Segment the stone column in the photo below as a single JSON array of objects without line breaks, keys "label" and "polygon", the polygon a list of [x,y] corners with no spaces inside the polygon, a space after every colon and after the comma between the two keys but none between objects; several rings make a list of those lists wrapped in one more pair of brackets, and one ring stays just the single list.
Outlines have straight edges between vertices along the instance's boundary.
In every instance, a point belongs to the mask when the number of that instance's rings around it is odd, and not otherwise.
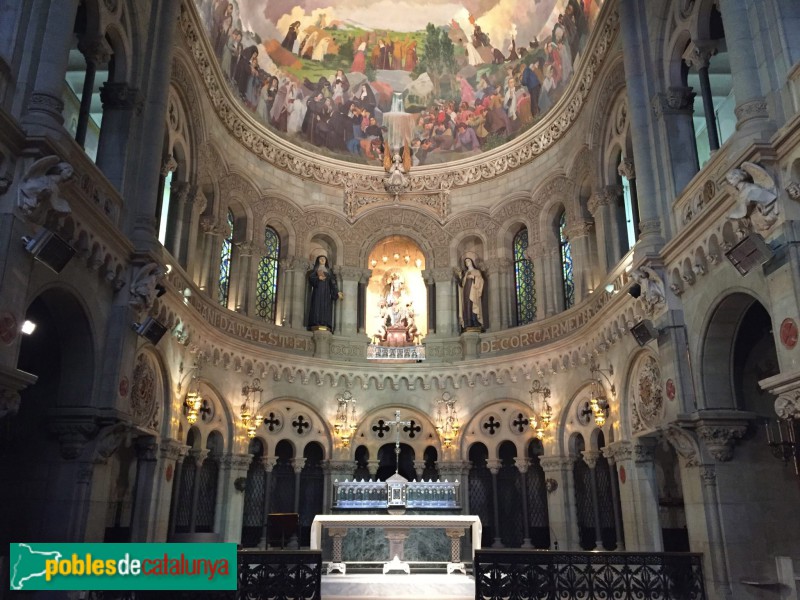
[{"label": "stone column", "polygon": [[597,481],[596,465],[600,455],[599,451],[586,450],[582,452],[584,462],[590,468],[590,490],[593,512],[595,535],[596,540],[595,545],[595,550],[605,549],[602,540],[602,532],[600,519],[599,500]]},{"label": "stone column", "polygon": [[133,113],[139,91],[125,82],[106,82],[100,89],[100,96],[102,104],[103,118],[98,145],[96,164],[113,186],[118,190],[122,191],[126,170],[126,164],[128,160],[128,144]]},{"label": "stone column", "polygon": [[200,471],[202,466],[209,454],[209,450],[205,449],[191,449],[189,452],[189,459],[193,461],[195,465],[195,476],[193,482],[191,500],[189,534],[194,533],[196,525],[196,517],[199,494],[199,489]]},{"label": "stone column", "polygon": [[521,475],[522,501],[523,525],[523,542],[521,547],[526,549],[533,548],[530,538],[530,526],[528,510],[527,476],[527,472],[531,463],[528,458],[515,457],[515,463]]},{"label": "stone column", "polygon": [[200,219],[207,206],[207,198],[197,186],[193,186],[191,195],[187,199],[187,225],[185,237],[185,242],[183,245],[183,260],[182,264],[187,274],[191,277],[191,271],[196,267],[199,262],[198,254],[202,252],[202,248],[198,250],[198,245],[201,238],[200,233]]},{"label": "stone column", "polygon": [[[556,313],[549,290],[551,282],[548,275],[547,260],[546,261],[547,253],[543,243],[539,242],[530,243],[525,257],[533,264],[534,272],[534,287],[536,295],[536,304],[535,319],[541,319]],[[520,323],[516,323],[516,315],[512,322],[520,326]]]},{"label": "stone column", "polygon": [[370,475],[370,479],[377,482],[377,471],[381,462],[377,460],[369,460],[367,467]]},{"label": "stone column", "polygon": [[[292,259],[288,258],[279,259],[278,286],[279,295],[276,310],[276,322],[282,326],[289,325],[289,315],[291,311],[290,301],[291,299],[291,284],[293,272],[292,267]],[[253,291],[253,306],[256,306],[257,300],[255,290],[258,281],[259,260],[252,266]],[[259,252],[259,256],[263,256],[266,252],[265,246],[263,251]]]},{"label": "stone column", "polygon": [[57,2],[50,2],[47,11],[46,21],[42,24],[44,31],[42,38],[37,45],[39,53],[35,59],[36,67],[33,88],[23,121],[29,135],[48,135],[57,139],[62,139],[68,135],[62,127],[64,104],[62,100],[62,92],[70,50],[73,45],[73,31],[79,0],[65,0]]},{"label": "stone column", "polygon": [[610,195],[604,190],[594,192],[588,202],[588,209],[593,216],[596,235],[598,263],[600,273],[604,275],[610,272],[616,263],[612,262],[616,253],[614,249],[612,227],[609,204],[611,200]]},{"label": "stone column", "polygon": [[663,137],[666,141],[668,151],[661,159],[661,163],[671,176],[670,188],[673,194],[679,195],[697,172],[699,167],[693,119],[695,91],[687,87],[669,87],[666,93],[657,93],[653,100],[653,109],[656,122],[659,124]]},{"label": "stone column", "polygon": [[76,131],[75,140],[84,149],[91,109],[92,96],[94,91],[96,74],[98,67],[107,66],[114,52],[103,36],[90,39],[82,38],[78,44],[78,48],[85,58],[86,64],[86,70],[83,85]]},{"label": "stone column", "polygon": [[[545,247],[545,271],[547,279],[547,289],[550,300],[550,306],[552,306],[555,314],[562,312],[565,308],[565,304],[563,284],[563,276],[561,264],[561,255],[559,241],[554,239],[555,243]],[[548,317],[552,314],[548,312]]]},{"label": "stone column", "polygon": [[290,322],[292,328],[303,329],[305,321],[305,301],[308,285],[308,280],[307,276],[308,272],[311,268],[309,261],[299,257],[292,258],[291,295],[291,302]]},{"label": "stone column", "polygon": [[170,194],[170,205],[167,217],[168,223],[175,224],[171,231],[168,224],[167,232],[166,245],[174,258],[179,264],[183,264],[182,257],[183,238],[186,227],[186,215],[187,201],[194,192],[191,185],[187,182],[177,181],[173,180],[171,185]]},{"label": "stone column", "polygon": [[232,278],[231,283],[234,287],[233,306],[235,311],[250,316],[256,316],[255,307],[255,302],[257,283],[257,269],[254,273],[252,258],[257,248],[255,241],[244,241],[237,244],[238,252],[238,260],[232,270]]},{"label": "stone column", "polygon": [[241,543],[241,538],[244,501],[244,490],[237,489],[236,484],[237,479],[246,479],[252,459],[251,454],[230,454],[222,457],[220,468],[220,474],[218,502],[219,529],[221,541],[229,543]]},{"label": "stone column", "polygon": [[492,476],[493,512],[494,539],[491,548],[503,548],[503,546],[500,535],[499,520],[499,514],[497,484],[497,477],[502,462],[498,459],[487,459],[487,465]]},{"label": "stone column", "polygon": [[611,443],[604,450],[605,455],[613,454],[619,471],[620,489],[620,500],[625,540],[625,547],[628,551],[639,552],[663,551],[663,544],[659,514],[658,489],[654,467],[655,440],[640,437],[635,443],[625,440]]},{"label": "stone column", "polygon": [[572,223],[568,222],[565,233],[570,244],[573,262],[574,304],[578,304],[588,296],[589,292],[594,289],[594,278],[597,249],[592,247],[590,240],[593,223],[588,220],[580,219]]},{"label": "stone column", "polygon": [[574,459],[566,456],[544,456],[539,459],[546,478],[549,524],[552,534],[550,547],[554,550],[579,550],[579,538],[577,518],[577,509],[575,503],[573,465]]},{"label": "stone column", "polygon": [[166,541],[171,541],[174,537],[176,528],[178,505],[180,501],[181,487],[183,477],[184,465],[184,460],[190,450],[188,446],[183,446],[183,452],[178,452],[176,458],[174,473],[174,481],[171,488],[171,495],[169,505],[168,528]]},{"label": "stone column", "polygon": [[709,69],[710,59],[717,54],[717,48],[715,42],[707,41],[692,40],[683,55],[683,59],[690,68],[694,68],[698,73],[701,93],[703,103],[709,146],[712,153],[719,149],[719,140],[715,110],[709,75]]},{"label": "stone column", "polygon": [[307,459],[300,457],[291,459],[295,477],[294,509],[294,512],[299,513],[300,489],[300,483],[301,473]]},{"label": "stone column", "polygon": [[260,542],[258,547],[268,549],[268,516],[270,512],[270,502],[272,483],[272,473],[277,461],[277,457],[263,457],[262,463],[265,473],[265,491],[263,507],[263,521],[264,525]]},{"label": "stone column", "polygon": [[[153,521],[158,499],[156,494],[159,481],[156,476],[161,474],[158,468],[159,444],[155,436],[144,436],[136,438],[135,442],[137,457],[137,468],[135,482],[135,494],[131,518],[131,542],[149,542],[150,525]],[[175,449],[177,458],[177,446]]]},{"label": "stone column", "polygon": [[489,298],[488,298],[489,326],[487,330],[493,332],[498,331],[502,329],[502,300],[501,291],[502,285],[501,281],[502,277],[502,269],[503,265],[501,259],[491,259],[486,262]]},{"label": "stone column", "polygon": [[394,529],[385,528],[385,535],[389,543],[389,555],[387,560],[391,561],[396,557],[402,562],[404,559],[404,544],[409,535],[409,529]]},{"label": "stone column", "polygon": [[343,293],[343,299],[336,303],[340,311],[340,320],[337,321],[338,334],[346,336],[355,336],[357,332],[358,300],[358,286],[360,281],[365,274],[363,269],[352,267],[348,267],[343,266],[337,268],[337,274],[339,278],[339,288]]},{"label": "stone column", "polygon": [[452,268],[447,267],[426,270],[426,274],[429,272],[433,279],[435,287],[436,317],[436,328],[435,335],[438,337],[450,337],[457,334],[459,329],[458,318],[458,307],[454,300],[454,273]]},{"label": "stone column", "polygon": [[624,537],[624,533],[622,525],[622,518],[620,506],[619,479],[617,471],[615,467],[615,456],[613,452],[608,452],[603,448],[603,455],[607,458],[609,466],[609,471],[614,517],[616,544],[616,551],[625,551]]},{"label": "stone column", "polygon": [[749,144],[755,141],[766,141],[775,129],[769,118],[767,103],[762,93],[759,63],[760,58],[753,49],[754,41],[751,32],[751,23],[759,21],[755,15],[751,15],[747,0],[720,0],[719,5],[725,32],[725,37],[732,73],[732,81],[734,96],[736,101],[737,133],[743,143]]},{"label": "stone column", "polygon": [[650,71],[652,61],[649,45],[652,38],[647,26],[647,7],[636,0],[621,0],[619,7],[620,22],[633,150],[633,155],[641,162],[637,184],[639,196],[646,200],[640,207],[640,234],[636,248],[635,262],[658,252],[665,242],[661,230],[661,200],[655,177],[655,170],[652,161],[653,146],[658,143],[652,124],[651,98],[654,92],[653,76]]},{"label": "stone column", "polygon": [[205,291],[210,298],[215,299],[218,287],[217,279],[218,275],[219,261],[218,262],[220,248],[219,237],[223,232],[216,219],[212,217],[203,217],[200,222],[201,228],[204,234],[203,255],[200,280],[198,283],[201,290]]},{"label": "stone column", "polygon": [[514,299],[515,295],[514,278],[514,261],[509,258],[497,259],[499,276],[500,298],[500,322],[498,330],[502,330],[507,329],[513,326],[515,318],[515,308]]}]

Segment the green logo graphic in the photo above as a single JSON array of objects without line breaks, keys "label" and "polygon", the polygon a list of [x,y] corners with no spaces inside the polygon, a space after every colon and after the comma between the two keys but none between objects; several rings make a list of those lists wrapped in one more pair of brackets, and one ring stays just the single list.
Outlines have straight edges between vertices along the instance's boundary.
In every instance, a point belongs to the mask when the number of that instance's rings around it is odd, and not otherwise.
[{"label": "green logo graphic", "polygon": [[23,591],[46,590],[235,590],[237,583],[237,556],[235,544],[156,544],[134,543],[130,544],[108,543],[56,544],[11,543],[10,548],[10,589]]}]

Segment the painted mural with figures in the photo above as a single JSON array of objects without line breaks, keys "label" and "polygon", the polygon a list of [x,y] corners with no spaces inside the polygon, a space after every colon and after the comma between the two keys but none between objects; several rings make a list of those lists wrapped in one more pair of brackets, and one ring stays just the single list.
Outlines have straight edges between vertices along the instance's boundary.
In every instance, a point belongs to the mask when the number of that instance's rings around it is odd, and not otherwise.
[{"label": "painted mural with figures", "polygon": [[221,68],[233,93],[265,126],[299,146],[330,157],[368,164],[382,164],[386,150],[408,145],[412,152],[412,166],[436,164],[457,160],[496,148],[526,131],[546,114],[566,90],[582,56],[603,0],[215,0],[194,0]]}]

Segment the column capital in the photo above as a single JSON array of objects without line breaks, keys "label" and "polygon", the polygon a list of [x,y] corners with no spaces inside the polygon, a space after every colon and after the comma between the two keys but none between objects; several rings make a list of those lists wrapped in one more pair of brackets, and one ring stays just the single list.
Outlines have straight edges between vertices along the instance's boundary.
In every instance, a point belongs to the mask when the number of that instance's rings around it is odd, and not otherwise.
[{"label": "column capital", "polygon": [[435,283],[449,283],[455,276],[454,267],[437,267],[439,268],[427,269],[423,272],[423,276],[429,275]]},{"label": "column capital", "polygon": [[583,450],[582,453],[583,460],[589,468],[594,470],[601,455],[600,451],[591,450]]},{"label": "column capital", "polygon": [[304,467],[306,462],[306,458],[302,457],[299,457],[291,459],[291,464],[295,474],[298,475],[300,474]]},{"label": "column capital", "polygon": [[545,473],[563,472],[564,471],[572,468],[575,458],[568,456],[543,456],[539,458],[541,467]]},{"label": "column capital", "polygon": [[565,235],[568,240],[572,240],[577,238],[589,236],[594,228],[594,222],[587,219],[579,219],[572,222],[568,222],[564,232]]},{"label": "column capital", "polygon": [[79,40],[78,45],[78,49],[83,55],[87,62],[97,67],[108,65],[113,54],[113,50],[105,38],[100,36],[90,38],[84,37]]},{"label": "column capital", "polygon": [[257,252],[258,248],[258,244],[252,240],[240,242],[235,244],[237,246],[240,256],[245,257],[253,256]]},{"label": "column capital", "polygon": [[769,116],[767,103],[762,97],[739,105],[733,110],[739,124],[752,119],[767,119]]},{"label": "column capital", "polygon": [[711,58],[718,53],[718,48],[716,42],[705,40],[692,40],[687,47],[682,56],[686,65],[697,70],[708,68]]},{"label": "column capital", "polygon": [[177,168],[178,164],[176,160],[171,153],[162,160],[161,169],[160,173],[162,177],[166,177],[170,172],[174,172]]},{"label": "column capital", "polygon": [[208,449],[195,449],[193,448],[188,451],[188,458],[194,462],[197,468],[200,468],[210,453]]},{"label": "column capital", "polygon": [[335,273],[340,277],[343,282],[345,280],[358,282],[362,280],[364,276],[364,269],[358,267],[346,266],[341,265],[334,268]]},{"label": "column capital", "polygon": [[98,431],[98,426],[94,419],[90,417],[80,418],[58,417],[48,421],[48,430],[58,438],[62,457],[66,459],[73,459],[78,457],[90,439],[94,437]]},{"label": "column capital", "polygon": [[200,225],[202,230],[204,234],[212,236],[218,236],[224,234],[223,228],[220,226],[218,221],[213,217],[202,217],[200,221]]},{"label": "column capital", "polygon": [[277,457],[262,457],[261,462],[265,472],[269,473],[273,471],[274,468],[277,463]]},{"label": "column capital", "polygon": [[503,273],[507,272],[513,265],[513,260],[509,258],[491,258],[493,259],[488,259],[485,263],[487,270],[490,274]]},{"label": "column capital", "polygon": [[138,100],[138,89],[131,86],[126,82],[105,82],[100,88],[100,96],[103,110],[133,110]]},{"label": "column capital", "polygon": [[698,411],[680,421],[680,426],[695,431],[701,447],[716,461],[725,462],[732,460],[734,447],[737,441],[743,437],[747,430],[749,424],[756,419],[756,415],[750,412],[735,410],[719,410],[708,409]]},{"label": "column capital", "polygon": [[220,465],[223,470],[248,470],[252,461],[252,455],[248,454],[226,454],[221,457]]},{"label": "column capital", "polygon": [[515,457],[515,464],[517,467],[518,471],[522,474],[526,473],[530,466],[530,460],[526,457]]},{"label": "column capital", "polygon": [[149,435],[145,436],[141,436],[136,438],[135,442],[137,458],[141,461],[155,462],[159,456],[159,443],[155,436]]},{"label": "column capital", "polygon": [[497,475],[503,462],[499,459],[487,459],[487,465],[492,475]]},{"label": "column capital", "polygon": [[660,118],[668,114],[693,114],[694,100],[696,94],[691,87],[672,86],[665,92],[655,94],[651,102],[653,111],[656,117]]},{"label": "column capital", "polygon": [[620,162],[618,166],[617,170],[620,176],[627,178],[629,180],[633,180],[636,176],[634,163],[631,159],[627,158],[623,158]]},{"label": "column capital", "polygon": [[189,451],[190,447],[177,440],[169,439],[163,439],[160,444],[159,453],[160,458],[168,460],[182,461]]}]

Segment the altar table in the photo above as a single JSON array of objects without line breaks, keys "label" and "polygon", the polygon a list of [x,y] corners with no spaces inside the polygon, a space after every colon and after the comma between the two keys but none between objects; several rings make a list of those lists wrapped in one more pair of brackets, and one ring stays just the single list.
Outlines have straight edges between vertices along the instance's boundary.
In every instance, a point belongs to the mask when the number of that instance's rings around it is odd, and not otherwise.
[{"label": "altar table", "polygon": [[[310,550],[321,550],[322,534],[323,528],[329,528],[329,534],[333,539],[333,553],[332,560],[328,567],[328,573],[335,569],[345,574],[346,569],[342,554],[342,539],[346,536],[348,528],[383,528],[390,543],[390,552],[389,561],[398,555],[402,560],[403,544],[410,528],[421,528],[444,529],[451,542],[451,554],[447,569],[448,574],[458,570],[467,573],[460,556],[460,540],[467,528],[472,527],[472,549],[474,558],[474,551],[481,548],[482,525],[479,517],[471,515],[357,515],[328,514],[315,516],[310,531]],[[387,561],[386,566],[395,564]]]}]

